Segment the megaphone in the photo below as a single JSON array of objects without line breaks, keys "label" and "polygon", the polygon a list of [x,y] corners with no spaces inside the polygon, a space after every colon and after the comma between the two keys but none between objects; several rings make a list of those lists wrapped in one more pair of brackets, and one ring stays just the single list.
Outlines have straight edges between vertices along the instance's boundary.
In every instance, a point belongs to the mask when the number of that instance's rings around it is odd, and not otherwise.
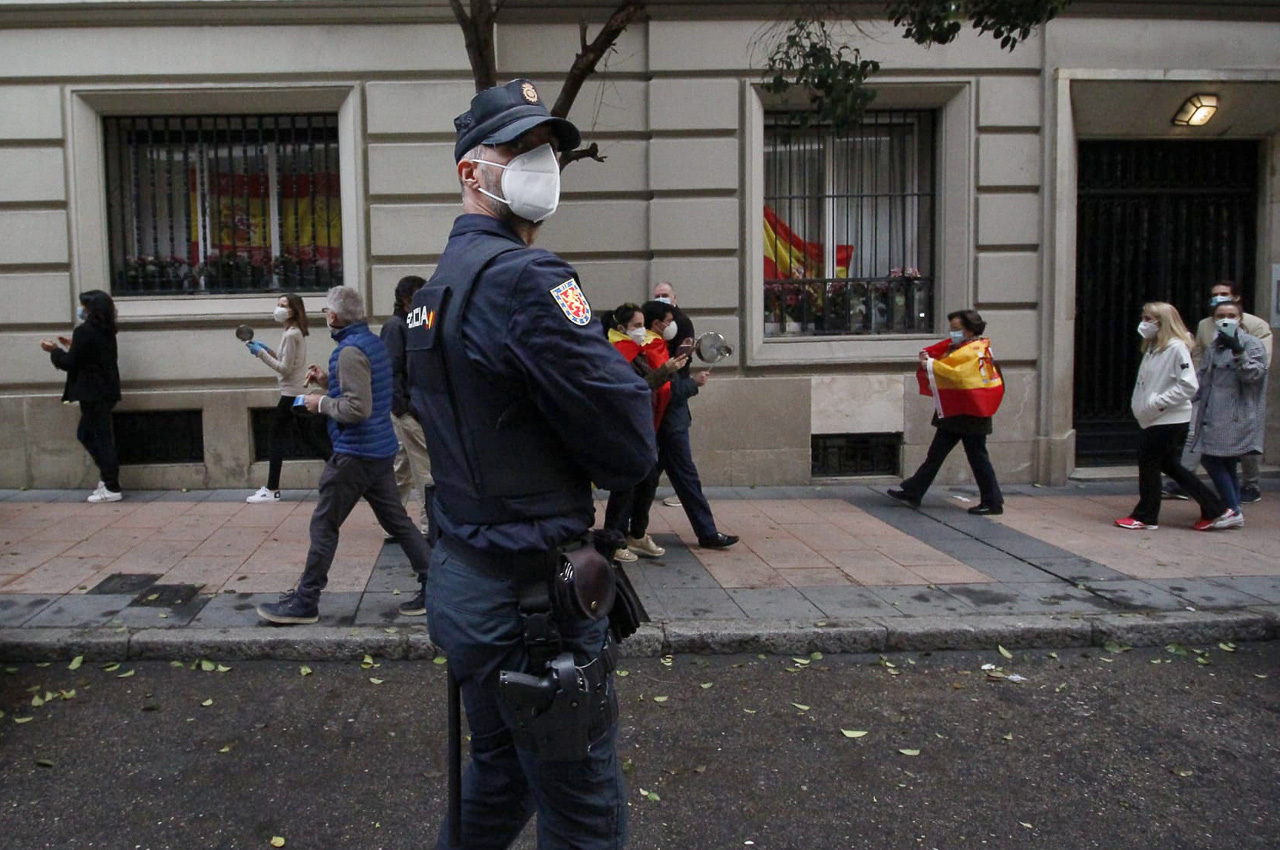
[{"label": "megaphone", "polygon": [[234,331],[236,338],[244,342],[251,341],[254,337],[254,332],[253,328],[246,324],[238,325]]},{"label": "megaphone", "polygon": [[706,332],[700,336],[694,346],[694,352],[701,361],[710,364],[714,364],[733,355],[733,348],[722,335],[716,332]]}]

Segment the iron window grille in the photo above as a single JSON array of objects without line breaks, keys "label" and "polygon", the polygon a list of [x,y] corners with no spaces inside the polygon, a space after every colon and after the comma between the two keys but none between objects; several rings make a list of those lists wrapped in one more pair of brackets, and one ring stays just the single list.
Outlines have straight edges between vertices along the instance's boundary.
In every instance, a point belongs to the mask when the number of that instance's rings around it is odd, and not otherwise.
[{"label": "iron window grille", "polygon": [[858,433],[854,434],[816,434],[811,436],[811,474],[816,478],[868,475],[899,475],[902,440],[902,433]]},{"label": "iron window grille", "polygon": [[109,253],[112,291],[117,294],[185,294],[283,290],[320,291],[343,283],[337,115],[330,114],[285,115],[150,116],[104,118]]},{"label": "iron window grille", "polygon": [[806,127],[799,112],[770,112],[765,116],[764,189],[764,320],[766,337],[922,333],[934,331],[935,156],[934,113],[926,111],[871,111],[854,129],[838,132],[821,126]]}]

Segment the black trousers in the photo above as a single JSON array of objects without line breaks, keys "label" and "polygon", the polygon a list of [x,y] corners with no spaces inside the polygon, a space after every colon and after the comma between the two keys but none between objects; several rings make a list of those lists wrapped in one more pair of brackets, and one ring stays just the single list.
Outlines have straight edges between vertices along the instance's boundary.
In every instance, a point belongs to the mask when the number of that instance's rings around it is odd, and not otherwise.
[{"label": "black trousers", "polygon": [[297,588],[298,597],[310,602],[317,601],[326,584],[339,539],[339,529],[361,498],[368,502],[381,526],[399,543],[416,573],[425,581],[432,551],[423,535],[410,519],[400,499],[393,472],[394,458],[368,459],[345,454],[332,454],[319,479],[319,500],[310,522],[310,546],[303,574]]},{"label": "black trousers", "polygon": [[647,532],[652,504],[659,480],[659,467],[655,466],[646,478],[630,490],[618,491],[611,491],[606,507],[604,526],[634,538],[643,538]]},{"label": "black trousers", "polygon": [[925,460],[914,474],[902,482],[901,488],[909,498],[917,500],[922,498],[931,485],[948,455],[958,442],[962,444],[980,493],[981,504],[994,508],[1003,507],[1003,498],[986,446],[986,434],[958,434],[938,429],[930,446]]},{"label": "black trousers", "polygon": [[1224,502],[1194,474],[1181,465],[1181,458],[1189,427],[1188,423],[1153,425],[1141,431],[1139,453],[1139,501],[1130,515],[1134,520],[1153,525],[1158,524],[1161,501],[1161,472],[1167,475],[1199,504],[1202,518],[1209,519],[1220,516],[1226,509]]},{"label": "black trousers", "polygon": [[311,414],[298,412],[304,408],[294,408],[294,396],[281,396],[279,400],[272,419],[270,434],[268,490],[278,490],[286,441],[289,436],[293,436],[326,460],[331,453],[331,447],[327,439],[318,438],[306,417]]},{"label": "black trousers", "polygon": [[692,456],[689,427],[668,427],[664,421],[658,432],[659,468],[665,472],[676,493],[697,538],[701,540],[714,537],[718,532],[711,509],[702,489],[698,472]]},{"label": "black trousers", "polygon": [[87,451],[99,469],[101,480],[108,490],[115,492],[121,492],[119,480],[119,464],[112,430],[111,413],[114,403],[98,402],[80,402],[81,416],[77,431],[77,438]]}]

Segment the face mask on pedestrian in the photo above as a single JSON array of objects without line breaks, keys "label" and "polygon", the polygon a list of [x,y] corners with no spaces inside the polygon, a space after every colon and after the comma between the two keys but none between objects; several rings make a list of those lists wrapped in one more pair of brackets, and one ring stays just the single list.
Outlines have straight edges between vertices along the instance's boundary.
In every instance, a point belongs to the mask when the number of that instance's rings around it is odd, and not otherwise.
[{"label": "face mask on pedestrian", "polygon": [[81,306],[77,308],[76,314],[76,318],[81,322],[85,321],[86,316],[84,308],[85,307]]},{"label": "face mask on pedestrian", "polygon": [[533,222],[540,222],[551,216],[557,209],[560,193],[560,172],[558,159],[552,146],[548,143],[516,156],[505,165],[484,160],[473,160],[473,162],[503,169],[501,187],[505,197],[499,197],[479,187],[481,193],[508,206],[515,215]]},{"label": "face mask on pedestrian", "polygon": [[670,342],[675,339],[678,332],[678,328],[674,320],[665,327],[662,334],[664,341]]},{"label": "face mask on pedestrian", "polygon": [[670,297],[666,296],[655,296],[653,300],[666,304],[670,305],[674,303]]},{"label": "face mask on pedestrian", "polygon": [[951,330],[949,333],[952,345],[957,346],[965,342],[964,330]]},{"label": "face mask on pedestrian", "polygon": [[637,328],[632,328],[627,330],[626,333],[629,338],[639,346],[643,346],[646,338],[647,332],[645,328],[641,327]]},{"label": "face mask on pedestrian", "polygon": [[1138,326],[1137,331],[1140,336],[1144,339],[1149,339],[1153,338],[1157,335],[1159,328],[1158,323],[1145,321],[1141,321]]},{"label": "face mask on pedestrian", "polygon": [[283,323],[290,317],[290,311],[288,307],[276,306],[273,311],[273,318],[279,323]]},{"label": "face mask on pedestrian", "polygon": [[1211,311],[1221,304],[1226,303],[1233,303],[1234,299],[1229,295],[1215,295],[1210,298],[1209,307]]},{"label": "face mask on pedestrian", "polygon": [[1222,334],[1228,337],[1235,337],[1238,329],[1239,320],[1232,318],[1223,318],[1215,321],[1215,325]]}]

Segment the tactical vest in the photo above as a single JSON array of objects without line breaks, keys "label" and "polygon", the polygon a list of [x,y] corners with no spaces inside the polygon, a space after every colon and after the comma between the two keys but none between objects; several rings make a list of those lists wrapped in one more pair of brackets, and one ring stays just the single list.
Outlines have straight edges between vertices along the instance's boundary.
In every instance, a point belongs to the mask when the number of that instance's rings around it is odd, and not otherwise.
[{"label": "tactical vest", "polygon": [[370,332],[366,323],[359,323],[342,328],[334,335],[338,343],[331,355],[329,363],[329,397],[338,399],[342,394],[337,369],[340,352],[348,346],[356,346],[369,360],[372,396],[370,416],[358,423],[344,425],[331,418],[327,422],[333,452],[373,459],[392,457],[398,452],[398,444],[390,419],[390,411],[393,393],[392,370],[389,356],[383,343]]},{"label": "tactical vest", "polygon": [[[570,459],[568,451],[541,413],[525,382],[480,370],[466,354],[461,327],[481,272],[499,255],[525,248],[501,237],[481,236],[474,240],[456,240],[447,247],[430,282],[416,293],[407,321],[406,348],[411,410],[422,424],[431,460],[437,507],[454,522],[473,525],[492,525],[560,516],[591,510],[591,485],[585,472]],[[512,262],[511,281],[517,279],[525,264]]]}]

